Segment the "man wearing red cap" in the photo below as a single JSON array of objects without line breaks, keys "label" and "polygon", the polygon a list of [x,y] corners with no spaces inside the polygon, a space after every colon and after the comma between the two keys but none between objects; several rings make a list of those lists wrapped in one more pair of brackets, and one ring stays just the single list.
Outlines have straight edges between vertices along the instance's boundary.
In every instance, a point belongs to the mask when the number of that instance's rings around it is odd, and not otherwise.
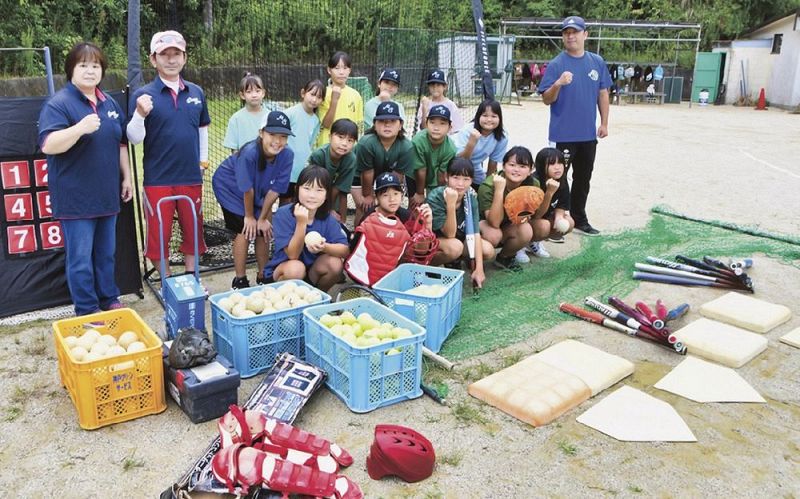
[{"label": "man wearing red cap", "polygon": [[188,203],[164,202],[161,207],[164,248],[159,250],[159,226],[156,208],[159,200],[167,196],[187,195],[195,204],[199,253],[204,253],[206,249],[202,234],[202,171],[208,164],[208,126],[210,122],[205,95],[200,87],[181,78],[180,74],[187,61],[185,38],[175,30],[155,33],[150,44],[150,62],[158,73],[155,79],[135,92],[136,109],[127,127],[128,140],[135,145],[144,141],[144,197],[147,232],[145,255],[152,261],[156,268],[160,268],[161,251],[167,256],[172,230],[173,215],[177,209],[179,224],[183,230],[180,250],[185,256],[185,272],[192,273],[195,267],[193,218]]},{"label": "man wearing red cap", "polygon": [[[599,235],[599,231],[590,225],[585,208],[589,192],[596,151],[597,139],[608,136],[609,98],[610,77],[604,61],[599,55],[584,50],[584,45],[588,35],[584,19],[577,16],[571,16],[564,19],[561,27],[564,50],[550,62],[539,86],[539,91],[545,104],[550,106],[549,141],[562,151],[569,150],[573,180],[571,192],[571,215],[575,222],[575,230],[587,235]],[[596,125],[598,109],[600,116],[600,125]]]}]

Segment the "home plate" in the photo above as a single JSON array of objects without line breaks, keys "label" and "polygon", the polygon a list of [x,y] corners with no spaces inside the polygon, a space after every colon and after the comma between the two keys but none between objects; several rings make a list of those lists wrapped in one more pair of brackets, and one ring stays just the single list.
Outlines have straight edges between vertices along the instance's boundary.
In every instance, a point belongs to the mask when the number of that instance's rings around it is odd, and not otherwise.
[{"label": "home plate", "polygon": [[792,331],[781,337],[780,341],[800,349],[800,328],[797,328]]},{"label": "home plate", "polygon": [[696,438],[684,421],[671,405],[634,388],[628,386],[624,386],[603,399],[576,419],[577,421],[621,441],[649,442],[654,441],[685,442],[697,442]]},{"label": "home plate", "polygon": [[655,384],[655,388],[670,392],[697,402],[741,402],[766,403],[765,399],[746,381],[734,370],[690,356],[682,362]]}]

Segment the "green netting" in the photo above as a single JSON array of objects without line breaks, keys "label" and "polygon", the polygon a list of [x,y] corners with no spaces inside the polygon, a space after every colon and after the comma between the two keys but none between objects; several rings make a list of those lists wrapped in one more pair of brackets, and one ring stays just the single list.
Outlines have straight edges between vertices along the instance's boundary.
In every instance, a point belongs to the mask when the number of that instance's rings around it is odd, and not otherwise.
[{"label": "green netting", "polygon": [[464,359],[524,340],[563,321],[572,319],[558,311],[558,303],[565,302],[580,303],[587,296],[627,295],[639,285],[631,276],[634,263],[643,261],[646,256],[672,258],[677,254],[701,257],[707,255],[718,257],[743,257],[761,253],[800,268],[800,245],[770,237],[758,236],[704,222],[682,219],[675,216],[655,214],[646,227],[603,237],[583,238],[583,246],[576,255],[563,259],[538,260],[517,273],[495,272],[488,278],[486,286],[477,297],[465,292],[460,321],[444,345],[441,354],[451,360]]}]

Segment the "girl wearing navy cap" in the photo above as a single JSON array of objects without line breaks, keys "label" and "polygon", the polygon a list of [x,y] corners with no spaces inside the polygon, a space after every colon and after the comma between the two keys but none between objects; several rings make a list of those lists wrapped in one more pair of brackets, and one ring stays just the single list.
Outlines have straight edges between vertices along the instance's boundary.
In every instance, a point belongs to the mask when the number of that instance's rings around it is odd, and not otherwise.
[{"label": "girl wearing navy cap", "polygon": [[123,132],[125,118],[119,105],[98,87],[107,66],[107,60],[101,49],[92,43],[80,42],[66,55],[65,68],[68,83],[43,105],[39,119],[39,145],[47,158],[52,214],[60,221],[63,232],[67,281],[77,316],[122,307],[118,299],[119,291],[114,278],[115,268],[116,217],[120,209],[120,199],[126,203],[133,197],[126,142]]},{"label": "girl wearing navy cap", "polygon": [[[259,270],[263,269],[268,259],[268,243],[272,236],[272,209],[279,196],[288,190],[294,155],[293,151],[287,147],[288,136],[293,135],[289,118],[281,111],[272,111],[266,117],[257,139],[244,145],[240,151],[227,158],[217,169],[212,180],[213,191],[222,209],[226,227],[236,234],[233,245],[235,275],[231,287],[235,289],[248,288],[250,284],[246,275],[246,265],[249,242],[255,240],[255,254]],[[256,278],[257,284],[262,284],[264,280],[260,274]]]},{"label": "girl wearing navy cap", "polygon": [[[394,171],[399,173],[402,178],[413,173],[412,167],[413,161],[413,148],[409,139],[405,137],[405,131],[403,127],[403,121],[399,113],[399,106],[395,102],[389,101],[381,104],[377,109],[373,127],[367,130],[358,144],[356,152],[357,175],[351,190],[356,206],[355,226],[359,224],[365,212],[375,204],[375,198],[373,188],[374,179],[386,171]],[[405,178],[406,183],[410,180]]]},{"label": "girl wearing navy cap", "polygon": [[[372,128],[374,119],[378,107],[381,103],[389,101],[395,101],[395,97],[399,90],[400,84],[400,75],[397,70],[390,68],[386,68],[381,73],[377,87],[376,96],[365,103],[364,108],[364,125],[365,129]],[[404,123],[406,122],[406,117],[403,104],[398,103],[399,114]]]}]

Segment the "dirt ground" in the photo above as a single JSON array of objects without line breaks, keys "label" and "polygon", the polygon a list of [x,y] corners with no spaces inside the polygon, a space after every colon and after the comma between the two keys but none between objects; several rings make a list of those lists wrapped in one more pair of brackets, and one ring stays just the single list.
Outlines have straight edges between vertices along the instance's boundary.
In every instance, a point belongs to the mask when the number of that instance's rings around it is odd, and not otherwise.
[{"label": "dirt ground", "polygon": [[[793,319],[768,333],[769,349],[737,371],[765,397],[767,404],[698,404],[652,387],[683,358],[646,343],[576,321],[568,321],[529,340],[461,363],[447,379],[450,390],[446,407],[424,397],[359,416],[323,388],[304,409],[295,424],[337,441],[354,455],[356,463],[344,472],[360,484],[368,497],[562,497],[617,496],[698,497],[703,496],[800,497],[800,350],[778,342],[779,337],[800,325],[800,260],[787,265],[758,253],[751,274],[757,286],[756,297],[791,307]],[[763,112],[740,108],[637,104],[611,107],[610,136],[600,142],[588,210],[592,224],[607,234],[646,224],[651,206],[661,203],[696,217],[730,221],[797,236],[800,232],[797,193],[800,188],[800,116],[773,109]],[[50,323],[1,328],[0,343],[0,497],[155,497],[186,471],[217,431],[215,422],[193,425],[170,399],[164,413],[92,431],[81,430],[70,398],[60,385]],[[636,373],[543,428],[533,428],[466,395],[466,384],[564,338],[574,338],[635,362]],[[624,383],[672,404],[697,437],[698,443],[622,443],[576,422],[576,417]],[[392,478],[374,482],[366,475],[365,460],[375,423],[398,423],[414,427],[432,440],[439,460],[434,475],[421,483],[406,484]],[[546,144],[548,113],[542,102],[527,102],[522,106],[504,105],[505,121],[512,143],[525,145],[535,151]],[[724,292],[644,283],[629,298],[699,306]],[[159,327],[164,314],[149,292],[143,301],[131,295],[123,299],[153,327]],[[557,259],[577,250],[582,236],[570,235],[567,244],[546,246]],[[227,290],[231,276],[229,272],[203,278],[212,292]],[[243,380],[239,400],[244,401],[259,379]],[[683,322],[699,317],[692,310]],[[563,297],[574,302],[583,297]]]}]

